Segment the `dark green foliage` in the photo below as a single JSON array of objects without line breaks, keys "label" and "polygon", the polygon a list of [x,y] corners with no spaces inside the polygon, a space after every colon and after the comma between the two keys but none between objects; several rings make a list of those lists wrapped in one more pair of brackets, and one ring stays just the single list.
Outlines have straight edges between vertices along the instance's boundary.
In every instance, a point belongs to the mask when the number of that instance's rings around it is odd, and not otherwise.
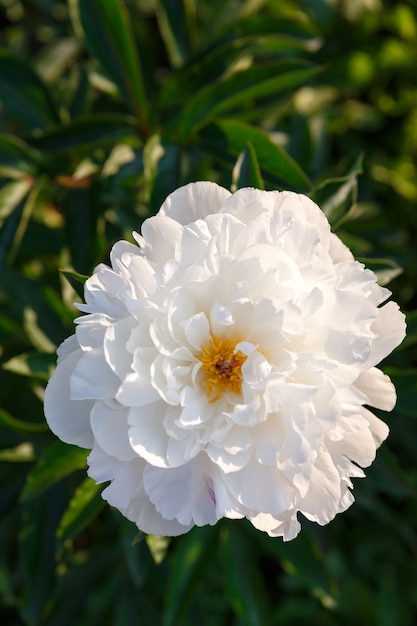
[{"label": "dark green foliage", "polygon": [[[417,445],[417,222],[416,218],[417,188],[417,7],[411,0],[363,2],[276,0],[0,0],[0,623],[6,626],[158,626],[305,626],[409,626],[417,621],[417,473],[415,461]],[[399,390],[397,408],[385,418],[392,432],[364,481],[355,482],[356,504],[323,529],[305,521],[301,535],[290,544],[265,536],[243,521],[222,520],[216,527],[195,528],[185,536],[171,540],[147,537],[101,500],[99,488],[85,474],[86,451],[60,443],[46,427],[42,407],[43,389],[54,367],[56,346],[71,333],[77,312],[71,303],[82,297],[83,283],[98,262],[107,262],[111,244],[139,229],[144,218],[156,212],[167,194],[184,183],[205,178],[230,187],[288,188],[312,195],[354,254],[379,273],[409,316],[407,341],[383,364]]]}]

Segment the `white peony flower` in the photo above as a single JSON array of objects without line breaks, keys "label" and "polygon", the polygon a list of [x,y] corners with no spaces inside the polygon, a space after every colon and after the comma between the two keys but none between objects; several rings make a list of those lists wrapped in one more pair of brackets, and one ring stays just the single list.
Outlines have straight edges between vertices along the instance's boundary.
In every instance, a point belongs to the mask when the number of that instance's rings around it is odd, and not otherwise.
[{"label": "white peony flower", "polygon": [[58,348],[58,366],[45,391],[45,414],[50,427],[63,441],[92,449],[88,458],[89,475],[99,482],[110,481],[102,496],[147,534],[180,535],[195,525],[215,524],[220,518],[248,518],[256,528],[289,541],[301,530],[297,514],[324,525],[353,502],[351,478],[364,476],[362,469],[373,461],[378,446],[387,437],[388,429],[365,405],[391,411],[397,398],[391,380],[375,366],[405,338],[405,320],[396,303],[386,301],[391,292],[377,285],[375,274],[353,259],[352,254],[332,232],[324,215],[310,199],[297,193],[242,189],[233,194],[213,183],[201,182],[182,187],[168,197],[157,215],[143,222],[142,235],[134,234],[138,246],[119,241],[111,251],[111,269],[101,263],[85,284],[85,304],[76,306],[86,314],[77,320],[77,331]]}]

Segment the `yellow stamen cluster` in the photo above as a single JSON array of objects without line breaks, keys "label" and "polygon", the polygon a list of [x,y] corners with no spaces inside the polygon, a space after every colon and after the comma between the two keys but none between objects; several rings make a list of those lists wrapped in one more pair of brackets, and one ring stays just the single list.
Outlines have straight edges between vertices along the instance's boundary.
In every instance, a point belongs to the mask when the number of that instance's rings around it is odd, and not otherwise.
[{"label": "yellow stamen cluster", "polygon": [[240,394],[242,381],[241,368],[247,357],[241,351],[235,351],[237,341],[233,341],[229,339],[222,339],[212,336],[208,346],[201,346],[201,352],[199,359],[202,364],[202,369],[206,376],[206,379],[204,383],[207,388],[207,396],[210,402],[214,402],[218,400],[227,389]]}]

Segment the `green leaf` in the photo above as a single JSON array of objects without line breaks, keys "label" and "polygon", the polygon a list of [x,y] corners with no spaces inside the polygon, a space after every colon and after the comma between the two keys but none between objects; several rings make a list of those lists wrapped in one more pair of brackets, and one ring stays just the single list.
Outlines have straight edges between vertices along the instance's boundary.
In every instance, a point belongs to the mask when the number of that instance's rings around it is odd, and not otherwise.
[{"label": "green leaf", "polygon": [[182,65],[187,57],[188,47],[185,10],[188,3],[183,0],[158,0],[156,10],[159,28],[165,44],[171,63],[174,67],[178,67]]},{"label": "green leaf", "polygon": [[396,368],[386,367],[383,371],[390,376],[395,385],[397,393],[397,402],[395,408],[396,412],[411,416],[415,419],[417,418],[417,406],[416,402],[417,392],[417,368],[400,369]]},{"label": "green leaf", "polygon": [[232,191],[245,187],[254,187],[260,189],[264,189],[264,184],[262,178],[256,153],[251,143],[249,141],[243,152],[239,156],[232,174]]},{"label": "green leaf", "polygon": [[87,45],[91,51],[101,63],[110,77],[118,87],[129,105],[130,109],[137,117],[142,133],[147,134],[147,122],[148,110],[147,99],[142,72],[129,16],[122,0],[90,0],[86,2],[79,0],[70,0],[70,11],[76,30],[81,26],[85,36]]},{"label": "green leaf", "polygon": [[137,143],[138,138],[135,126],[135,120],[132,116],[112,114],[96,114],[82,117],[38,135],[30,141],[37,150],[52,152],[57,152],[66,151],[70,149],[84,149],[95,148],[107,144],[114,144],[119,138],[134,138]]},{"label": "green leaf", "polygon": [[[41,178],[34,186],[34,181],[28,178],[22,181],[20,186],[10,187],[14,183],[9,183],[3,198],[3,209],[5,216],[9,211],[6,222],[0,234],[0,266],[7,260],[11,265],[18,251],[39,194],[44,183]],[[28,190],[25,187],[30,188],[29,193],[24,193]],[[22,199],[16,204],[14,203],[20,198]]]},{"label": "green leaf", "polygon": [[406,317],[407,329],[407,334],[403,342],[396,349],[397,352],[404,349],[411,347],[417,343],[417,311],[414,311],[407,313]]},{"label": "green leaf", "polygon": [[7,462],[16,463],[29,462],[33,461],[37,458],[34,453],[33,447],[30,443],[25,442],[11,449],[0,449],[0,462]]},{"label": "green leaf", "polygon": [[0,132],[0,164],[17,168],[25,172],[25,173],[34,174],[39,166],[44,167],[45,165],[43,156],[35,150],[28,144],[20,138],[10,134]]},{"label": "green leaf", "polygon": [[159,565],[165,558],[167,554],[168,549],[171,543],[171,539],[168,537],[152,535],[146,535],[146,543],[148,547],[155,564]]},{"label": "green leaf", "polygon": [[145,203],[149,205],[151,212],[156,212],[159,208],[167,196],[178,187],[178,182],[180,167],[181,148],[180,147],[162,139],[159,135],[152,135],[145,146],[143,153],[143,160],[146,194],[144,198]]},{"label": "green leaf", "polygon": [[83,115],[86,115],[89,109],[89,101],[88,97],[89,91],[89,86],[88,75],[86,71],[83,67],[78,67],[77,84],[72,95],[72,97],[69,109],[70,109],[71,118],[76,118]]},{"label": "green leaf", "polygon": [[86,461],[87,451],[76,446],[70,446],[59,441],[44,452],[40,458],[37,465],[29,475],[21,496],[22,501],[26,501],[37,497],[52,486],[53,484],[77,470],[82,469],[86,467]]},{"label": "green leaf", "polygon": [[283,186],[289,186],[296,190],[304,191],[310,188],[311,184],[307,176],[294,160],[277,144],[273,142],[267,133],[253,126],[237,120],[227,119],[221,119],[205,127],[200,131],[198,136],[201,141],[201,148],[218,158],[233,163],[250,141],[256,154],[261,171],[272,185]]},{"label": "green leaf", "polygon": [[345,176],[338,177],[324,180],[314,189],[310,195],[311,199],[318,204],[332,225],[332,229],[335,230],[346,221],[360,215],[361,211],[357,204],[358,177],[363,173],[363,156],[361,154]]},{"label": "green leaf", "polygon": [[0,98],[10,115],[18,119],[29,132],[45,128],[54,123],[59,122],[59,118],[49,93],[45,85],[33,70],[30,65],[23,62],[4,51],[0,51]]},{"label": "green leaf", "polygon": [[173,130],[182,140],[188,134],[221,114],[235,110],[243,111],[248,108],[253,108],[259,100],[267,98],[276,98],[281,94],[305,82],[318,72],[318,67],[306,66],[305,62],[297,61],[293,63],[279,61],[262,65],[253,66],[241,71],[234,72],[230,77],[227,73],[221,80],[207,86],[203,86],[188,101],[173,124]]},{"label": "green leaf", "polygon": [[28,422],[21,420],[13,416],[4,409],[0,408],[0,424],[16,432],[26,434],[46,431],[48,428],[45,422],[42,423]]},{"label": "green leaf", "polygon": [[403,268],[399,266],[396,262],[390,259],[364,258],[359,258],[357,259],[364,263],[366,267],[373,270],[376,274],[378,279],[378,283],[382,286],[386,285],[399,275],[403,273]]},{"label": "green leaf", "polygon": [[217,536],[217,527],[206,526],[189,532],[177,543],[175,551],[171,558],[171,569],[166,596],[166,606],[162,622],[163,626],[176,626],[181,623],[181,618],[187,609],[197,585],[202,583],[203,574],[211,559]]},{"label": "green leaf", "polygon": [[71,266],[75,268],[76,273],[90,274],[94,266],[96,265],[104,244],[102,240],[102,230],[99,222],[101,217],[99,211],[103,211],[107,208],[100,202],[98,186],[93,185],[88,187],[71,189],[62,199],[61,208],[65,216],[65,233],[71,255]]},{"label": "green leaf", "polygon": [[239,618],[242,625],[249,626],[263,626],[265,622],[264,610],[261,604],[263,596],[261,592],[259,577],[256,573],[245,536],[240,533],[237,527],[223,533],[222,540],[222,555],[224,559],[226,573],[225,578],[227,595],[230,602]]},{"label": "green leaf", "polygon": [[20,375],[39,378],[45,380],[49,379],[55,366],[56,358],[54,354],[37,352],[36,351],[21,354],[14,357],[3,364],[3,368]]},{"label": "green leaf", "polygon": [[105,505],[105,501],[102,499],[101,494],[102,487],[97,485],[91,478],[86,478],[76,491],[69,504],[69,506],[62,517],[57,532],[57,536],[62,544],[66,541],[75,537],[95,518]]},{"label": "green leaf", "polygon": [[27,626],[38,626],[47,622],[42,617],[48,609],[49,601],[54,588],[56,563],[55,558],[55,544],[54,540],[56,529],[66,503],[66,493],[57,484],[50,492],[29,502],[25,503],[19,529],[19,552],[18,571],[24,573],[19,601],[19,613]]},{"label": "green leaf", "polygon": [[82,298],[84,297],[84,284],[88,277],[87,275],[83,275],[73,271],[69,270],[63,270],[59,269],[60,273],[64,275],[66,279],[70,284],[78,295]]},{"label": "green leaf", "polygon": [[25,177],[20,179],[11,181],[3,186],[0,190],[0,228],[7,217],[11,214],[27,195],[33,184],[33,179],[30,177]]}]

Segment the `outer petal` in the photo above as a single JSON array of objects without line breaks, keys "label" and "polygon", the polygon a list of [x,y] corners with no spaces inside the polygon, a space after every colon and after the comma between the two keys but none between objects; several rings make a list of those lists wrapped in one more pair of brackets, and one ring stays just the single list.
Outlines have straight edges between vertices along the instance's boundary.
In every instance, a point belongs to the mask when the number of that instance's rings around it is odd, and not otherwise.
[{"label": "outer petal", "polygon": [[251,522],[257,529],[268,533],[269,536],[274,537],[282,536],[284,541],[289,541],[295,538],[301,530],[301,526],[297,519],[295,511],[289,511],[288,514],[277,517],[268,514],[260,513],[253,517],[247,516]]},{"label": "outer petal", "polygon": [[118,509],[129,519],[135,523],[144,532],[156,535],[177,536],[187,532],[193,525],[183,526],[175,520],[166,520],[156,511],[155,507],[150,501],[144,490],[142,477],[146,464],[143,460],[139,459],[124,463],[115,460],[104,453],[96,443],[88,458],[89,468],[88,474],[98,483],[111,481],[110,485],[102,492],[102,497]]},{"label": "outer petal", "polygon": [[185,225],[205,217],[210,214],[217,213],[231,193],[214,182],[201,182],[191,183],[180,188],[170,194],[162,205],[158,213],[159,216],[168,216],[175,220],[181,224]]},{"label": "outer petal", "polygon": [[375,333],[376,337],[372,344],[372,351],[366,366],[370,367],[377,364],[389,354],[403,341],[406,333],[406,328],[405,317],[400,311],[397,303],[390,301],[379,310],[379,315],[376,321],[372,324],[371,330]]},{"label": "outer petal", "polygon": [[362,372],[355,383],[355,387],[358,389],[368,397],[368,404],[376,408],[388,411],[390,411],[394,408],[396,401],[396,391],[391,379],[380,370],[376,368],[372,368],[363,372]]},{"label": "outer petal", "polygon": [[336,468],[329,454],[323,451],[318,456],[312,473],[310,490],[298,505],[302,513],[310,520],[323,525],[331,521],[340,510],[339,504],[341,497],[341,486],[340,477]]},{"label": "outer petal", "polygon": [[185,465],[178,468],[160,469],[148,465],[144,472],[144,484],[146,492],[160,514],[166,519],[176,519],[180,523],[186,526],[194,523],[199,526],[207,524],[214,525],[218,520],[216,509],[216,499],[206,457],[203,453]]},{"label": "outer petal", "polygon": [[231,494],[244,506],[255,511],[266,512],[273,514],[279,514],[291,508],[295,501],[295,491],[288,481],[283,473],[271,466],[266,466],[253,462],[249,462],[242,470],[228,474],[226,484]]},{"label": "outer petal", "polygon": [[129,443],[127,418],[129,410],[123,407],[116,409],[108,406],[103,400],[95,403],[91,413],[91,426],[94,433],[95,439],[104,451],[111,456],[122,461],[129,461],[137,456]]},{"label": "outer petal", "polygon": [[84,352],[77,363],[71,376],[70,385],[72,398],[77,399],[102,399],[114,397],[120,384],[119,380],[110,368],[105,359],[104,348],[100,347]]},{"label": "outer petal", "polygon": [[269,192],[251,188],[243,188],[235,192],[223,206],[221,212],[231,214],[247,224],[252,221],[257,219],[262,213],[266,212],[272,215],[277,197],[277,192]]},{"label": "outer petal", "polygon": [[165,263],[174,257],[175,247],[175,242],[180,236],[182,229],[178,221],[159,214],[146,220],[142,225],[141,232],[145,243],[143,250],[146,256],[150,261],[158,263]]},{"label": "outer petal", "polygon": [[94,440],[90,424],[90,415],[94,402],[90,400],[79,400],[75,401],[71,399],[69,380],[83,353],[80,348],[65,357],[59,364],[48,384],[45,391],[44,408],[46,419],[51,430],[64,442],[77,445],[86,448],[91,448]]}]

